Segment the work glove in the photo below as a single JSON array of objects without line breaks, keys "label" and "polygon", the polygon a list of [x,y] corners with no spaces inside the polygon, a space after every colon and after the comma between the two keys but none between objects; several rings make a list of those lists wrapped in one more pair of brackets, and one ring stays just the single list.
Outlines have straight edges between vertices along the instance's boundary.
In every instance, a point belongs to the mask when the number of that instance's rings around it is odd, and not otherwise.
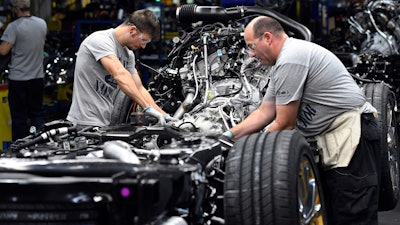
[{"label": "work glove", "polygon": [[146,114],[154,117],[157,118],[159,124],[164,125],[166,124],[166,121],[164,115],[155,109],[151,106],[146,107],[143,111]]},{"label": "work glove", "polygon": [[168,114],[166,114],[165,113],[164,118],[166,122],[172,122],[170,121],[175,122],[179,120],[173,117]]},{"label": "work glove", "polygon": [[233,134],[230,130],[226,131],[221,135],[228,137],[229,139],[233,139],[234,135]]},{"label": "work glove", "polygon": [[221,148],[222,147],[226,149],[230,149],[233,146],[234,142],[233,137],[234,137],[233,133],[229,130],[227,131],[226,131],[222,134],[218,136],[218,139],[221,144]]}]

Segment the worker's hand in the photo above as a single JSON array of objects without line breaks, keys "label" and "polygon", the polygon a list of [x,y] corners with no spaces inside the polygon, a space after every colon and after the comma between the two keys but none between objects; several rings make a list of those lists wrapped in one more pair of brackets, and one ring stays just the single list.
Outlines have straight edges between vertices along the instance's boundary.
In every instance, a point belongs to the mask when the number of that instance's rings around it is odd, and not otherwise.
[{"label": "worker's hand", "polygon": [[234,138],[234,134],[229,130],[225,131],[222,135],[228,137],[229,139],[233,139]]},{"label": "worker's hand", "polygon": [[162,125],[165,125],[166,123],[166,121],[163,114],[155,109],[151,106],[146,107],[143,111],[146,114],[154,117],[158,119],[158,123]]},{"label": "worker's hand", "polygon": [[233,146],[234,142],[233,137],[234,137],[233,133],[229,130],[218,136],[218,139],[221,144],[221,147],[224,149],[229,149]]},{"label": "worker's hand", "polygon": [[165,113],[164,118],[166,122],[171,122],[169,121],[175,122],[179,120],[173,117],[168,114],[166,114]]}]

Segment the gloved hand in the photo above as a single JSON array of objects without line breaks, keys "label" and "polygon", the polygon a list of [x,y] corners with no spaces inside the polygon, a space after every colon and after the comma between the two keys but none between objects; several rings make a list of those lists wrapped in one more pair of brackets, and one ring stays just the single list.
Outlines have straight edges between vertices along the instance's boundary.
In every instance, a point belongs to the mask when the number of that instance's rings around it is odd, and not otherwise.
[{"label": "gloved hand", "polygon": [[226,149],[228,149],[232,147],[234,143],[233,137],[234,137],[233,133],[229,130],[227,131],[222,134],[218,136],[218,140],[219,140],[221,144],[221,148],[222,147]]},{"label": "gloved hand", "polygon": [[164,117],[165,121],[168,122],[172,121],[173,122],[177,121],[179,120],[173,117],[168,114],[165,114]]},{"label": "gloved hand", "polygon": [[166,123],[166,121],[163,114],[158,111],[151,106],[146,107],[143,111],[146,114],[154,117],[158,119],[158,123],[162,125],[165,125]]},{"label": "gloved hand", "polygon": [[222,135],[223,135],[229,138],[229,139],[233,139],[234,135],[230,130],[225,131]]}]

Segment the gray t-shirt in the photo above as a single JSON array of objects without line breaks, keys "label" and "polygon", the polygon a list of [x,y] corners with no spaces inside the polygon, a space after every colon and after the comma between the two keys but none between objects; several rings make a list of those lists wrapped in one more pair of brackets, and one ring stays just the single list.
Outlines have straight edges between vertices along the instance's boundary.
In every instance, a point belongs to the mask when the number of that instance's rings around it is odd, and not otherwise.
[{"label": "gray t-shirt", "polygon": [[73,94],[72,102],[67,120],[80,125],[101,126],[105,126],[109,125],[112,111],[113,111],[113,98],[118,86],[115,80],[103,66],[100,61],[101,58],[110,55],[115,55],[128,71],[132,74],[137,74],[135,67],[135,57],[132,51],[118,43],[116,39],[114,29],[110,29],[94,32],[86,38],[81,44],[77,54],[76,64],[74,77]]},{"label": "gray t-shirt", "polygon": [[271,73],[271,80],[264,99],[270,101],[275,101],[277,105],[284,105],[297,100],[301,100],[300,107],[296,122],[296,128],[302,132],[305,137],[318,135],[325,131],[338,114],[363,106],[366,100],[361,90],[356,83],[340,60],[331,52],[324,48],[314,43],[302,40],[292,38],[288,38],[285,42]]},{"label": "gray t-shirt", "polygon": [[31,16],[24,17],[21,17],[8,24],[1,38],[2,41],[6,41],[12,44],[13,46],[11,50],[11,60],[9,64],[9,79],[17,81],[23,81],[40,78],[44,78],[43,63],[44,54],[43,54],[47,31],[47,26],[45,21],[39,17]]}]

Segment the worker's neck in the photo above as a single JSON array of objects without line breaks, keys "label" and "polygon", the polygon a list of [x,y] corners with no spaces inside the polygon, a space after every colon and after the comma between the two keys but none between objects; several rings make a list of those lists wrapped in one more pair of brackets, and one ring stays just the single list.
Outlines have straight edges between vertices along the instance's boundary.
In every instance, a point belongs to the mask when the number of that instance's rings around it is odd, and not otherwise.
[{"label": "worker's neck", "polygon": [[18,17],[26,17],[30,16],[30,11],[22,11],[24,12],[20,12],[18,15]]}]

